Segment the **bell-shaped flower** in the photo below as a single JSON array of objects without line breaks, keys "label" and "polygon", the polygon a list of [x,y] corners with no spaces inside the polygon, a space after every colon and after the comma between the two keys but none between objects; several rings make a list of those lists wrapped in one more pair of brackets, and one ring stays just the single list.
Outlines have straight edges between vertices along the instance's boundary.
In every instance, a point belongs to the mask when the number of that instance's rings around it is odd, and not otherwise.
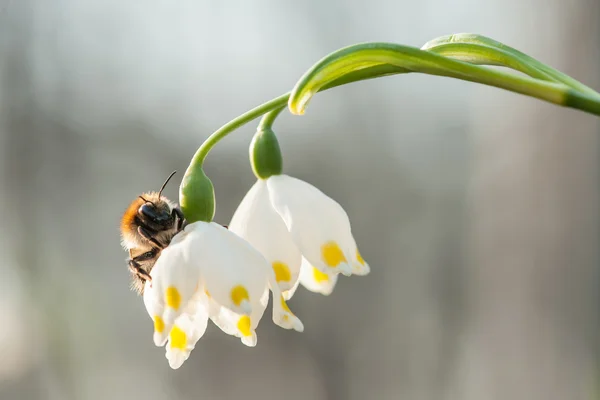
[{"label": "bell-shaped flower", "polygon": [[166,356],[172,369],[179,368],[188,357],[205,330],[209,318],[226,333],[239,337],[247,346],[254,346],[257,340],[255,330],[268,303],[269,289],[274,293],[273,322],[286,329],[304,330],[302,323],[289,309],[284,301],[272,270],[266,259],[245,240],[216,223],[196,222],[186,226],[184,230],[175,236],[169,246],[164,249],[151,272],[152,281],[146,284],[144,292],[144,302],[147,310],[154,322],[154,341],[157,346],[167,345]]},{"label": "bell-shaped flower", "polygon": [[369,274],[370,268],[360,254],[352,234],[349,219],[346,213],[338,203],[313,186],[301,180],[282,174],[276,174],[257,181],[245,196],[232,218],[229,229],[248,241],[251,245],[261,252],[270,263],[278,283],[286,299],[291,298],[299,282],[309,290],[327,295],[333,290],[339,273],[347,276]]}]

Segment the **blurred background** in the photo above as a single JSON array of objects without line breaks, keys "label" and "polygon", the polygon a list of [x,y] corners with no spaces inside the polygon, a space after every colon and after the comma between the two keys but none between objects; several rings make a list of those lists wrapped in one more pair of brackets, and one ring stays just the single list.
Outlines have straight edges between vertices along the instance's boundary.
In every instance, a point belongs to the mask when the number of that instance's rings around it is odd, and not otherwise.
[{"label": "blurred background", "polygon": [[[419,47],[434,37],[459,32],[481,33],[519,49],[600,90],[600,3],[595,0],[392,1],[388,0],[227,1],[41,0],[0,0],[0,320],[0,399],[176,399],[598,399],[598,381],[600,289],[599,218],[599,121],[596,117],[496,89],[450,79],[412,74],[353,84],[317,95],[303,117],[282,114],[276,125],[285,157],[285,171],[313,184],[341,203],[351,217],[354,235],[373,271],[366,277],[342,278],[329,298],[300,289],[290,304],[307,329],[301,334],[276,328],[267,317],[258,328],[258,347],[248,348],[211,325],[182,369],[170,370],[163,349],[152,344],[152,324],[139,297],[130,291],[125,252],[120,248],[118,225],[123,209],[142,191],[157,189],[172,170],[181,171],[165,194],[176,201],[179,181],[195,150],[211,132],[243,112],[290,89],[306,69],[329,52],[361,41],[390,41]],[[253,181],[246,150],[257,123],[251,123],[221,142],[207,160],[206,170],[217,190],[217,222],[226,223]]]}]

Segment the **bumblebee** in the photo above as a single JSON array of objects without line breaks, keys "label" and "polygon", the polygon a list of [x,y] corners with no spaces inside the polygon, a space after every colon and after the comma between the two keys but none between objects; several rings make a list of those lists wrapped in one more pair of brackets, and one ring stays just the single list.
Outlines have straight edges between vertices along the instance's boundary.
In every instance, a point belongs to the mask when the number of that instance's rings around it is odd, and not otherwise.
[{"label": "bumblebee", "polygon": [[128,264],[132,279],[131,288],[139,294],[143,294],[145,282],[151,281],[150,273],[162,250],[169,245],[173,237],[185,227],[186,223],[182,212],[177,206],[161,194],[169,181],[176,172],[175,170],[165,181],[158,192],[150,192],[144,193],[131,202],[121,218],[120,228],[122,245],[129,254]]}]

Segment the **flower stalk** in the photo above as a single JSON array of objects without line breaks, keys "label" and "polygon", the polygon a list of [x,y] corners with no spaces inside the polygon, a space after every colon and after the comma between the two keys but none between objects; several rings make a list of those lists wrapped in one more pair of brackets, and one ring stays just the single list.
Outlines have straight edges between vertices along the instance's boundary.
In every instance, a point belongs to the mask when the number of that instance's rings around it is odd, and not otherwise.
[{"label": "flower stalk", "polygon": [[279,144],[276,136],[272,128],[272,125],[279,114],[283,111],[284,107],[280,107],[264,115],[251,142],[249,149],[250,163],[255,176],[260,179],[267,179],[272,176],[281,174],[283,167],[283,160]]},{"label": "flower stalk", "polygon": [[[211,149],[221,140],[232,132],[257,118],[265,115],[257,131],[264,131],[265,137],[275,138],[274,134],[268,133],[274,121],[287,105],[292,114],[302,115],[309,101],[316,93],[350,83],[392,75],[415,72],[448,77],[492,86],[529,96],[561,106],[577,109],[600,117],[600,94],[582,83],[547,65],[511,47],[484,36],[473,34],[457,34],[440,37],[428,42],[421,49],[392,43],[366,43],[350,46],[331,53],[311,67],[300,79],[291,91],[270,100],[242,114],[221,127],[207,138],[194,155],[180,188],[180,203],[188,205],[182,207],[185,217],[203,221],[214,214],[214,194],[208,190],[212,185],[202,170],[203,164]],[[528,75],[523,76],[484,67],[486,65],[503,66]],[[200,177],[199,181],[206,190],[200,191],[187,187],[197,181],[196,174]],[[261,164],[255,157],[252,165]],[[270,174],[268,169],[260,173]]]}]

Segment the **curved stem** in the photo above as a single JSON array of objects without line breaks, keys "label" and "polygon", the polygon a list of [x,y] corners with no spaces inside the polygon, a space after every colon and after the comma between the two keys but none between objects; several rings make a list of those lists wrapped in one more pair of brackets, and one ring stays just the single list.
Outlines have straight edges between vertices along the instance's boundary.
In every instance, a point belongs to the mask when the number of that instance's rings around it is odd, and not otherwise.
[{"label": "curved stem", "polygon": [[[195,153],[189,166],[188,171],[194,168],[202,166],[206,157],[213,147],[222,139],[230,133],[257,118],[274,110],[281,109],[279,112],[270,116],[266,122],[272,125],[274,120],[286,107],[291,92],[287,92],[250,110],[230,121],[214,132],[206,139]],[[350,73],[345,76],[331,82],[327,85],[320,89],[320,91],[327,90],[342,85],[358,81],[376,78],[384,76],[408,72],[410,72],[405,69],[390,65],[383,65]]]},{"label": "curved stem", "polygon": [[465,80],[505,89],[530,96],[556,104],[579,109],[600,116],[600,96],[578,92],[563,84],[518,76],[501,71],[493,70],[458,61],[412,47],[388,43],[367,43],[350,46],[332,53],[313,66],[299,81],[294,88],[288,102],[288,107],[292,113],[301,115],[312,96],[328,83],[350,72],[383,64],[391,64],[413,71]]},{"label": "curved stem", "polygon": [[206,157],[212,148],[224,137],[233,131],[253,120],[268,112],[278,108],[284,108],[289,98],[289,92],[262,104],[230,121],[212,134],[205,140],[194,155],[188,169],[188,171],[194,168],[202,166]]},{"label": "curved stem", "polygon": [[[488,38],[479,35],[469,34],[460,34],[447,36],[432,40],[422,47],[436,58],[435,62],[445,58],[452,63],[452,59],[465,61],[472,64],[483,65],[501,65],[524,73],[532,77],[545,81],[559,81],[586,94],[567,94],[564,105],[598,114],[594,109],[598,110],[598,104],[597,93],[586,86],[517,50]],[[250,110],[224,125],[208,137],[195,154],[188,169],[197,166],[202,166],[207,155],[216,143],[233,131],[262,115],[267,114],[261,122],[261,126],[271,126],[277,117],[289,102],[290,93],[288,92]],[[323,83],[316,91],[322,91],[354,82],[387,76],[412,72],[428,72],[415,70],[393,63],[380,63],[358,69],[352,69]],[[349,49],[345,48],[326,57],[314,66],[305,76],[336,55]],[[508,74],[502,73],[495,78],[505,78]],[[484,72],[496,72],[486,69],[475,67]],[[460,67],[464,67],[467,63],[459,63]],[[551,88],[555,92],[561,86]],[[476,80],[459,77],[459,79]],[[364,46],[364,44],[350,47]],[[408,47],[396,45],[404,48]]]},{"label": "curved stem", "polygon": [[270,111],[264,115],[259,124],[257,131],[265,130],[266,129],[271,128],[274,122],[279,115],[279,114],[287,107],[283,106],[282,107],[274,109],[275,110]]},{"label": "curved stem", "polygon": [[[386,76],[412,72],[410,70],[393,65],[385,64],[380,65],[351,72],[323,86],[319,91],[323,91],[347,84],[359,81],[380,78]],[[259,124],[258,130],[266,128],[271,128],[275,120],[286,107],[284,106],[268,112],[264,115]]]}]

